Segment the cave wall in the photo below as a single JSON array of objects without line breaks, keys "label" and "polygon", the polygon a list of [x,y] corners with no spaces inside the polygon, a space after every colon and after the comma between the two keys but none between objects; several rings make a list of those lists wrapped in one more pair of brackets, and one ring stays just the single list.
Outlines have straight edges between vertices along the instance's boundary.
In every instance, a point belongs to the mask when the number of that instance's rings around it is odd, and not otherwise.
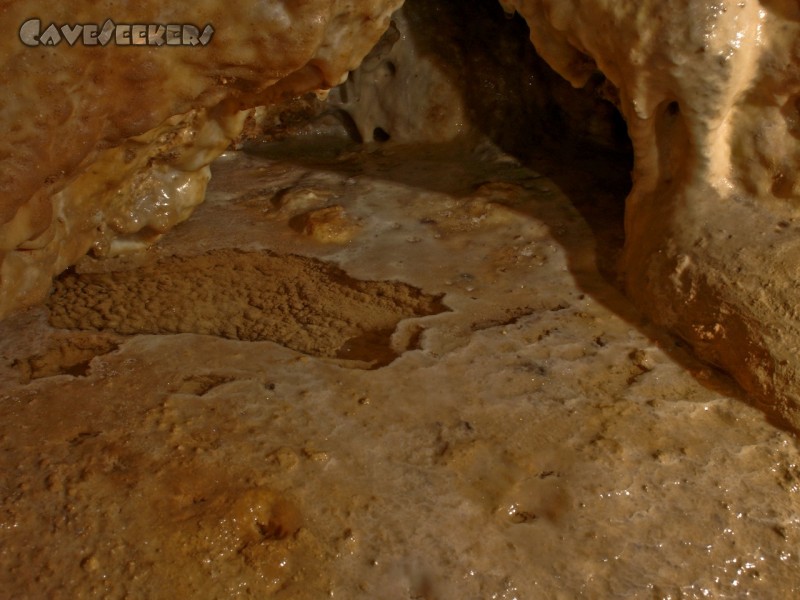
[{"label": "cave wall", "polygon": [[390,27],[343,84],[332,89],[324,98],[310,94],[293,101],[256,109],[248,117],[243,141],[259,142],[322,134],[350,136],[357,143],[387,142],[406,144],[446,144],[455,142],[468,148],[488,144],[523,160],[541,152],[542,145],[549,146],[548,151],[564,148],[566,154],[584,147],[627,154],[631,149],[622,118],[608,97],[615,92],[598,70],[579,90],[574,88],[539,57],[529,39],[530,30],[522,17],[505,13],[499,3],[476,0],[405,0],[402,7],[393,14]]},{"label": "cave wall", "polygon": [[[51,278],[89,251],[103,255],[143,246],[183,219],[201,202],[209,175],[207,166],[239,133],[246,115],[239,111],[309,91],[333,87],[355,68],[389,25],[390,16],[402,0],[321,0],[249,2],[243,0],[164,3],[156,0],[132,3],[115,0],[102,3],[3,2],[0,6],[0,75],[6,84],[0,99],[0,192],[0,315],[41,300],[50,288]],[[107,44],[62,41],[56,45],[41,43],[49,25],[95,24],[101,31],[108,18],[119,24],[192,24],[201,32],[209,23],[215,31],[206,45],[117,45],[115,32]],[[30,45],[23,44],[21,27],[35,17],[40,18],[39,36],[25,29]]]},{"label": "cave wall", "polygon": [[800,5],[790,0],[752,2],[675,0],[669,2],[512,0],[503,4],[521,12],[531,26],[531,38],[541,55],[574,85],[581,85],[598,68],[619,88],[620,105],[634,148],[633,189],[626,204],[626,245],[623,262],[627,293],[656,321],[687,339],[701,356],[732,373],[746,389],[794,427],[800,425],[799,320],[800,231],[798,218],[800,147],[798,136],[800,85]]}]

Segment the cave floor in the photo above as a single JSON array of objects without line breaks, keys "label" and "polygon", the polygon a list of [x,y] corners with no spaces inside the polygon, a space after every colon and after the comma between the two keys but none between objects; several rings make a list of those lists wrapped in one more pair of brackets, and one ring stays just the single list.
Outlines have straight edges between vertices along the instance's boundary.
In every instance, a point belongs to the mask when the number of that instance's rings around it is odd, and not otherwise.
[{"label": "cave floor", "polygon": [[3,479],[0,500],[0,588],[6,598],[337,598],[434,599],[794,597],[800,589],[800,454],[794,436],[774,425],[725,377],[692,359],[679,343],[648,327],[612,284],[624,191],[606,183],[614,168],[571,164],[543,155],[526,167],[504,156],[442,148],[387,148],[310,153],[300,141],[297,148],[272,146],[227,154],[215,163],[207,201],[190,218],[145,253],[101,261],[87,258],[61,278],[47,305],[21,313],[0,324],[0,438]]}]

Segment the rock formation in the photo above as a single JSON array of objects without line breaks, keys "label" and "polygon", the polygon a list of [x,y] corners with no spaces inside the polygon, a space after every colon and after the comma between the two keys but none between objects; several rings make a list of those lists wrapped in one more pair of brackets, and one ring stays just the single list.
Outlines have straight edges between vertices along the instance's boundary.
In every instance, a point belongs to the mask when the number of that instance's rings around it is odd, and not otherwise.
[{"label": "rock formation", "polygon": [[557,71],[578,86],[598,69],[619,88],[619,106],[626,120],[635,152],[634,187],[627,201],[624,267],[627,292],[650,316],[688,340],[701,356],[731,372],[750,393],[768,403],[795,426],[800,425],[799,296],[797,286],[800,243],[797,220],[800,185],[796,172],[800,159],[800,5],[787,0],[752,2],[706,2],[690,0],[647,2],[523,0],[504,4],[525,14],[536,49]]},{"label": "rock formation", "polygon": [[[44,299],[52,278],[88,251],[111,255],[152,241],[188,215],[203,196],[210,162],[239,134],[248,108],[339,85],[390,27],[390,16],[401,0],[325,0],[250,2],[205,0],[193,3],[142,2],[133,11],[126,2],[73,6],[7,3],[2,7],[1,72],[5,83],[0,108],[4,136],[0,144],[0,315]],[[618,90],[618,106],[627,123],[634,150],[633,189],[627,201],[624,269],[627,292],[653,318],[688,340],[704,358],[731,372],[751,394],[769,403],[795,427],[800,426],[800,375],[797,277],[800,252],[796,205],[800,191],[796,170],[800,157],[800,8],[793,0],[735,1],[500,0],[507,11],[519,11],[528,22],[536,51],[559,73],[579,87],[600,71]],[[161,44],[122,27],[102,38],[109,17],[117,23],[191,24],[185,46]],[[382,135],[379,120],[394,112],[391,86],[385,86],[382,109],[356,123],[362,136]],[[76,24],[97,24],[95,35],[68,42]],[[459,129],[445,126],[437,135],[453,136]],[[349,100],[338,91],[337,103],[347,111]],[[43,19],[39,25],[29,23],[34,14]],[[369,66],[380,76],[381,62]]]},{"label": "rock formation", "polygon": [[[211,0],[197,3],[124,2],[69,4],[6,3],[2,8],[1,75],[6,82],[0,103],[0,126],[4,132],[0,145],[0,315],[41,300],[50,288],[52,278],[90,250],[103,256],[151,241],[182,220],[202,200],[209,174],[207,166],[239,134],[245,115],[241,110],[309,91],[333,87],[355,68],[389,25],[390,16],[401,0],[374,1],[218,2]],[[159,45],[155,36],[144,44],[118,45],[119,27],[106,38],[100,37],[109,19],[115,24],[139,24],[155,28],[187,23],[202,31],[210,23],[215,33],[207,45]],[[95,38],[82,36],[71,46],[66,35],[79,25],[96,25]],[[51,24],[63,33],[59,43],[47,33]],[[41,16],[38,28],[28,22]]]}]

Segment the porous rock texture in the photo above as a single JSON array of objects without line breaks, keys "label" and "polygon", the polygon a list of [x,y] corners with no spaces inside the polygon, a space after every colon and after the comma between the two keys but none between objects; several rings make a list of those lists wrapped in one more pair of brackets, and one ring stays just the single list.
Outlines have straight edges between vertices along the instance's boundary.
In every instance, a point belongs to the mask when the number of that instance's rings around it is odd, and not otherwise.
[{"label": "porous rock texture", "polygon": [[[137,270],[95,274],[70,274],[59,279],[48,301],[53,324],[64,329],[110,330],[123,334],[197,333],[252,341],[273,340],[285,346],[311,355],[335,357],[348,346],[379,339],[382,331],[386,342],[400,320],[444,311],[438,298],[426,296],[413,287],[397,282],[356,281],[340,270],[321,262],[298,256],[277,256],[269,253],[219,250],[188,258],[172,257]],[[365,360],[380,359],[381,348],[367,343]]]},{"label": "porous rock texture", "polygon": [[[634,187],[627,201],[624,266],[627,291],[653,318],[688,339],[702,356],[732,372],[751,394],[768,402],[795,427],[800,426],[797,344],[800,334],[796,285],[800,244],[796,223],[800,66],[800,7],[792,0],[733,1],[663,0],[501,0],[506,11],[518,10],[530,24],[532,41],[543,58],[574,85],[583,85],[601,71],[618,90],[618,107],[626,119],[635,154]],[[24,47],[16,29],[40,7],[32,3],[2,5],[2,77],[13,84],[5,88],[0,118],[5,133],[0,150],[0,234],[2,258],[0,314],[42,299],[52,277],[91,248],[100,255],[151,241],[186,216],[202,198],[210,161],[239,133],[246,108],[337,84],[359,63],[386,30],[400,1],[215,2],[138,4],[133,15],[127,3],[47,5],[38,14],[55,23],[102,22],[111,14],[117,21],[214,23],[214,43],[202,48]]]}]

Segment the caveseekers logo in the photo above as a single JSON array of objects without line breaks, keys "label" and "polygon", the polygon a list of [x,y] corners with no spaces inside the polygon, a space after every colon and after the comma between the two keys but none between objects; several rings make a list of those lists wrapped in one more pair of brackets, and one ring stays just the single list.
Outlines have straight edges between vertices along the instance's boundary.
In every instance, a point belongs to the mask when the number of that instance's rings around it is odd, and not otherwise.
[{"label": "caveseekers logo", "polygon": [[56,25],[52,23],[43,30],[41,20],[33,17],[23,23],[19,31],[20,40],[27,46],[56,46],[65,41],[70,47],[78,43],[87,46],[105,46],[112,42],[118,46],[206,46],[211,40],[215,31],[211,25],[206,25],[202,31],[196,26],[188,24],[116,24],[110,18],[101,25],[95,24]]}]

